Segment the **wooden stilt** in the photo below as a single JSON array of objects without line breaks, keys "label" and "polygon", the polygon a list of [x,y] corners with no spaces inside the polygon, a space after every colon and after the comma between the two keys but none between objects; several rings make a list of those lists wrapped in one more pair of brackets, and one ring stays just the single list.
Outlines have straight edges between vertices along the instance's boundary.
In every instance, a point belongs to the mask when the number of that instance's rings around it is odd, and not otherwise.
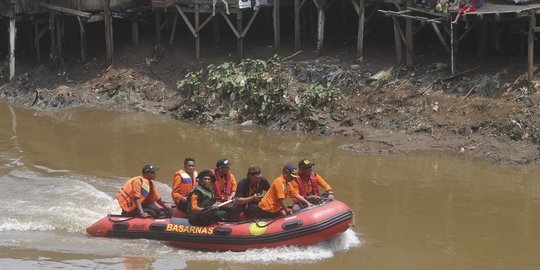
[{"label": "wooden stilt", "polygon": [[175,13],[173,21],[172,31],[171,32],[169,44],[172,45],[173,43],[176,30],[177,23],[178,17],[178,13]]},{"label": "wooden stilt", "polygon": [[294,0],[294,28],[295,48],[295,52],[296,52],[300,51],[301,47],[301,39],[300,20],[300,10],[301,6],[300,0]]},{"label": "wooden stilt", "polygon": [[57,25],[57,32],[56,30],[57,37],[56,35],[57,40],[56,44],[58,49],[57,52],[60,63],[64,62],[63,61],[63,42],[64,22],[64,18],[62,14],[59,14],[56,19]]},{"label": "wooden stilt", "polygon": [[406,52],[406,64],[409,65],[414,65],[413,57],[414,47],[414,41],[413,32],[412,19],[407,18],[406,20],[405,18],[406,24],[406,39],[407,47],[409,48]]},{"label": "wooden stilt", "polygon": [[[413,23],[412,25],[413,21],[411,18],[406,18],[405,21],[406,26],[405,24],[406,30],[405,28],[406,42],[407,49],[406,54],[406,64],[409,65],[413,65],[414,63],[413,57],[414,47],[414,42]],[[407,7],[413,6],[413,4],[412,0],[407,0],[407,4],[406,2]]]},{"label": "wooden stilt", "polygon": [[357,57],[359,58],[363,57],[364,45],[364,36],[365,16],[365,1],[367,0],[357,0],[359,1],[358,22],[357,44]]},{"label": "wooden stilt", "polygon": [[392,16],[393,22],[394,33],[395,47],[397,63],[399,64],[402,64],[403,60],[403,54],[402,43],[400,35],[400,30],[399,23],[396,17]]},{"label": "wooden stilt", "polygon": [[155,46],[159,49],[161,46],[161,10],[157,9],[155,12]]},{"label": "wooden stilt", "polygon": [[52,65],[55,66],[56,64],[57,57],[56,38],[56,15],[54,11],[50,12],[49,20],[50,28],[51,28],[50,35],[50,57]]},{"label": "wooden stilt", "polygon": [[16,31],[17,31],[16,27],[16,23],[15,6],[14,4],[11,5],[12,15],[9,20],[9,41],[10,45],[9,52],[9,67],[10,71],[9,80],[13,79],[15,75],[15,43]]},{"label": "wooden stilt", "polygon": [[324,41],[324,37],[325,19],[325,12],[326,0],[318,0],[318,28],[317,49],[317,56],[320,56],[322,52],[322,49]]},{"label": "wooden stilt", "polygon": [[274,0],[273,14],[273,18],[274,38],[274,46],[275,50],[279,50],[280,46],[280,0]]},{"label": "wooden stilt", "polygon": [[488,42],[488,23],[482,21],[480,27],[480,34],[478,37],[478,41],[477,56],[478,58],[482,58],[484,56]]},{"label": "wooden stilt", "polygon": [[534,10],[530,12],[529,26],[528,39],[528,80],[530,84],[534,78],[534,41],[536,22],[536,14]]},{"label": "wooden stilt", "polygon": [[87,59],[87,41],[86,37],[85,26],[81,20],[82,19],[78,16],[77,16],[80,32],[80,41],[81,57],[81,61],[82,63],[86,63]]},{"label": "wooden stilt", "polygon": [[454,30],[455,28],[455,24],[451,23],[450,24],[450,28],[451,46],[451,73],[454,74],[455,74],[455,55],[456,51],[454,42],[456,35]]},{"label": "wooden stilt", "polygon": [[112,30],[112,20],[110,12],[110,0],[103,0],[104,8],[104,22],[106,46],[106,59],[108,64],[112,64],[113,62],[113,49],[112,45],[113,43],[112,39],[113,37]]},{"label": "wooden stilt", "polygon": [[501,23],[497,24],[498,27],[496,31],[495,30],[494,39],[495,37],[494,43],[494,47],[497,52],[501,52],[502,51],[501,40],[500,35],[503,29],[503,27]]},{"label": "wooden stilt", "polygon": [[447,42],[444,37],[440,31],[440,30],[437,24],[433,22],[431,24],[433,29],[440,41],[442,45],[449,54],[450,54],[450,49],[447,43]]},{"label": "wooden stilt", "polygon": [[39,62],[41,61],[40,44],[40,35],[39,25],[37,20],[33,20],[34,32],[35,33],[34,38],[34,43],[36,55],[37,61]]},{"label": "wooden stilt", "polygon": [[[238,33],[242,33],[243,31],[243,13],[241,9],[239,8],[237,11],[237,31]],[[243,58],[243,36],[239,36],[241,37],[237,38],[237,52],[240,62]]]},{"label": "wooden stilt", "polygon": [[220,43],[220,31],[219,16],[214,16],[213,20],[212,18],[213,26],[213,32],[214,44],[216,44],[216,45]]},{"label": "wooden stilt", "polygon": [[132,24],[132,42],[133,46],[138,46],[139,38],[139,29],[138,25],[139,25],[138,21],[135,19],[133,19],[131,20]]},{"label": "wooden stilt", "polygon": [[200,60],[200,42],[199,27],[200,13],[199,9],[200,7],[198,3],[195,3],[195,24],[194,26],[196,30],[197,36],[195,37],[195,41],[196,59],[199,60]]},{"label": "wooden stilt", "polygon": [[312,4],[310,4],[310,12],[309,16],[310,30],[310,37],[316,37],[317,35],[317,30],[318,12],[318,8],[315,4],[316,1],[319,1],[317,0],[313,0]]}]

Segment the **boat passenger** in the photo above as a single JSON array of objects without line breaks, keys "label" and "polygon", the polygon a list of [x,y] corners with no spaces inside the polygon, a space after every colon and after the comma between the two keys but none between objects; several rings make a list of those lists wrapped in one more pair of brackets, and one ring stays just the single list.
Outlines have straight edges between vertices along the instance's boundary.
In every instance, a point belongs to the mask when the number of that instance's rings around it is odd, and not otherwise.
[{"label": "boat passenger", "polygon": [[[157,168],[152,165],[145,165],[142,169],[142,176],[133,177],[124,184],[116,195],[116,197],[122,209],[122,215],[131,216],[150,217],[148,216],[157,217],[162,216],[165,214],[162,210],[166,210],[170,213],[171,208],[161,200],[161,198],[156,188],[155,181]],[[159,209],[156,205],[156,201],[164,209]]]},{"label": "boat passenger", "polygon": [[237,187],[234,204],[228,220],[234,221],[238,221],[242,212],[247,219],[255,218],[255,209],[263,197],[270,187],[268,180],[262,176],[262,171],[259,166],[251,165],[247,171],[247,177],[239,181]]},{"label": "boat passenger", "polygon": [[216,197],[213,188],[213,184],[215,181],[215,177],[210,170],[205,170],[199,173],[198,178],[199,185],[198,185],[189,193],[188,198],[189,203],[187,209],[188,220],[193,225],[202,226],[206,226],[221,220],[225,220],[227,216],[226,212],[218,209],[218,204],[216,201]]},{"label": "boat passenger", "polygon": [[[299,167],[298,176],[291,184],[293,188],[297,188],[300,195],[302,196],[308,201],[313,204],[320,203],[323,199],[334,200],[334,193],[331,186],[318,174],[314,172],[312,168],[315,164],[306,159],[304,159],[299,162],[298,169]],[[293,211],[297,211],[307,206],[299,200],[293,197],[294,206],[293,204]],[[325,193],[320,193],[319,188],[320,187],[324,189]]]},{"label": "boat passenger", "polygon": [[216,195],[216,200],[219,202],[224,202],[230,200],[234,198],[237,186],[236,178],[230,171],[230,166],[231,164],[228,159],[219,159],[216,164],[216,168],[211,170],[215,177],[214,187],[214,191]]},{"label": "boat passenger", "polygon": [[256,214],[258,218],[274,218],[283,216],[284,214],[288,215],[292,215],[292,211],[287,208],[285,201],[287,194],[294,197],[298,197],[299,201],[304,201],[308,205],[312,205],[299,195],[297,190],[291,187],[290,182],[294,180],[297,176],[297,168],[291,164],[287,164],[282,171],[282,175],[274,180],[270,188],[263,197],[255,210]]},{"label": "boat passenger", "polygon": [[172,184],[172,197],[178,209],[182,211],[186,212],[187,208],[187,198],[188,194],[197,184],[197,172],[195,169],[195,161],[192,157],[187,157],[184,161],[184,167],[175,173],[173,177]]}]

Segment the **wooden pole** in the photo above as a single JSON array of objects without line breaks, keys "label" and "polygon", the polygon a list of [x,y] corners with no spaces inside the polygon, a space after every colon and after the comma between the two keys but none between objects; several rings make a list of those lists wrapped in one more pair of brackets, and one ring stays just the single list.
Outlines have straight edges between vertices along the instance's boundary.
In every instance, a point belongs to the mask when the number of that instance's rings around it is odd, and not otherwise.
[{"label": "wooden pole", "polygon": [[200,17],[199,19],[200,13],[199,8],[200,8],[198,3],[195,3],[195,23],[194,27],[196,31],[197,35],[195,38],[195,42],[196,58],[198,60],[200,60],[200,38],[199,27],[200,21],[199,23]]},{"label": "wooden pole", "polygon": [[78,24],[79,22],[80,34],[80,39],[81,57],[81,61],[82,63],[86,63],[87,59],[87,43],[86,34],[83,22],[81,21],[80,17],[77,16]]},{"label": "wooden pole", "polygon": [[178,18],[178,14],[176,11],[174,16],[172,30],[171,32],[169,44],[172,45],[173,43],[176,30]]},{"label": "wooden pole", "polygon": [[40,47],[40,32],[39,27],[38,20],[34,19],[33,21],[35,37],[34,35],[34,42],[36,53],[36,57],[38,62],[42,61],[41,60]]},{"label": "wooden pole", "polygon": [[[410,17],[405,19],[406,25],[406,30],[405,28],[406,36],[406,42],[408,50],[406,52],[406,64],[410,66],[414,65],[414,59],[413,61],[414,56],[412,54],[414,51],[414,41],[413,24],[412,26],[413,21]],[[407,7],[409,7],[413,6],[412,1],[413,0],[407,0]]]},{"label": "wooden pole", "polygon": [[444,37],[440,31],[439,27],[436,23],[432,22],[431,25],[433,29],[440,41],[442,45],[449,54],[450,54],[450,49],[448,46],[447,42]]},{"label": "wooden pole", "polygon": [[317,31],[318,9],[313,2],[314,1],[319,1],[317,0],[313,0],[309,6],[310,6],[309,22],[310,30],[310,37],[314,37],[317,35]]},{"label": "wooden pole", "polygon": [[403,60],[403,54],[402,43],[400,35],[400,30],[399,23],[396,17],[392,15],[394,32],[395,48],[397,62],[398,64],[402,64]]},{"label": "wooden pole", "polygon": [[108,64],[112,64],[113,60],[112,35],[112,20],[110,12],[110,0],[103,0],[104,10],[104,17],[106,46],[106,59]]},{"label": "wooden pole", "polygon": [[478,36],[478,40],[477,57],[480,58],[484,56],[488,42],[488,23],[484,21],[480,21],[480,35]]},{"label": "wooden pole", "polygon": [[9,63],[10,71],[9,80],[13,79],[15,75],[15,48],[16,26],[16,22],[15,5],[16,4],[12,3],[11,8],[11,14],[12,12],[9,22],[10,27],[9,28],[9,41],[10,45],[9,54]]},{"label": "wooden pole", "polygon": [[358,23],[357,44],[357,57],[359,58],[363,57],[364,45],[364,36],[365,16],[365,1],[367,0],[358,0],[359,2],[359,9],[358,13],[359,13]]},{"label": "wooden pole", "polygon": [[325,12],[326,0],[319,0],[318,11],[318,29],[317,50],[317,56],[320,56],[322,52],[322,49],[324,41],[324,37],[325,19]]},{"label": "wooden pole", "polygon": [[274,0],[273,14],[273,18],[274,38],[274,46],[275,50],[279,50],[280,46],[280,0]]},{"label": "wooden pole", "polygon": [[[214,44],[216,44],[216,45],[220,43],[220,31],[219,16],[214,16],[213,20],[212,18],[213,28],[213,32]],[[211,16],[213,16],[212,14]]]},{"label": "wooden pole", "polygon": [[450,27],[451,45],[451,73],[454,74],[455,74],[455,46],[454,42],[455,38],[454,24],[450,22]]},{"label": "wooden pole", "polygon": [[[237,31],[238,33],[242,33],[243,31],[243,17],[242,10],[239,8],[238,7],[237,14]],[[243,37],[241,36],[237,38],[237,52],[240,62],[243,58]]]},{"label": "wooden pole", "polygon": [[57,27],[56,36],[57,40],[57,44],[56,44],[58,49],[57,52],[58,58],[61,64],[63,61],[63,42],[64,22],[64,18],[62,14],[59,14],[57,18],[56,17]]},{"label": "wooden pole", "polygon": [[155,12],[155,45],[159,53],[160,50],[161,44],[161,11],[160,9],[156,9]]},{"label": "wooden pole", "polygon": [[136,19],[132,19],[132,42],[133,46],[138,46],[139,38],[139,29],[138,25],[139,25],[137,20]]},{"label": "wooden pole", "polygon": [[296,52],[300,51],[301,47],[301,39],[300,20],[300,0],[294,0],[294,29],[295,37],[294,35],[295,41],[295,52]]},{"label": "wooden pole", "polygon": [[534,29],[536,25],[536,14],[534,10],[533,9],[530,13],[529,31],[528,34],[528,78],[529,84],[534,78],[534,39],[535,33]]},{"label": "wooden pole", "polygon": [[50,33],[50,54],[49,56],[51,60],[53,66],[56,65],[56,60],[57,56],[56,49],[56,23],[55,21],[56,15],[54,11],[50,12],[49,20],[50,28],[51,28]]}]

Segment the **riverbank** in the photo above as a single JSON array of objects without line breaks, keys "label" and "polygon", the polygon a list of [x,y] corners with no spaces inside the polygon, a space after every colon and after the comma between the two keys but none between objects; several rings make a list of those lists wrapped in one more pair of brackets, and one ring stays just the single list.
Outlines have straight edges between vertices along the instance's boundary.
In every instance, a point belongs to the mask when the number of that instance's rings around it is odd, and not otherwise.
[{"label": "riverbank", "polygon": [[[463,71],[452,77],[445,63],[439,62],[415,66],[414,68],[394,67],[392,57],[371,56],[359,61],[347,53],[333,53],[317,59],[311,53],[303,53],[285,60],[272,56],[270,49],[255,54],[260,60],[247,61],[238,66],[230,55],[218,52],[197,63],[192,55],[174,49],[159,57],[150,53],[151,48],[123,48],[114,56],[117,60],[113,66],[102,66],[103,60],[95,58],[82,66],[75,61],[68,61],[53,70],[44,65],[36,66],[33,61],[24,62],[18,68],[19,74],[12,82],[3,82],[0,87],[0,100],[16,105],[41,110],[57,110],[81,107],[145,111],[161,114],[170,117],[203,123],[217,123],[266,126],[275,129],[317,133],[323,136],[335,135],[358,138],[356,143],[342,147],[359,153],[376,154],[395,154],[417,151],[449,151],[486,159],[494,162],[527,164],[540,160],[540,84],[526,85],[524,61],[500,60],[494,63],[466,63],[459,69]],[[181,81],[189,74],[188,80]]]}]

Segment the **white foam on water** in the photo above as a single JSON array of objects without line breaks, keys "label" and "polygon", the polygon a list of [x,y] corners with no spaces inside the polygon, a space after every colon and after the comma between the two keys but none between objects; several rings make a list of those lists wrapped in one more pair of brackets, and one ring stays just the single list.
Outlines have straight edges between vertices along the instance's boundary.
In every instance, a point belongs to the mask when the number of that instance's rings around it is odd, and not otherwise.
[{"label": "white foam on water", "polygon": [[[332,258],[336,252],[342,252],[361,245],[363,242],[352,229],[348,229],[347,231],[332,239],[314,245],[302,247],[284,247],[249,250],[242,252],[215,252],[189,251],[181,250],[176,253],[186,258],[186,260],[199,260],[225,262],[252,263],[270,264],[275,263],[310,262],[314,262],[326,259]],[[266,254],[263,256],[260,254]]]},{"label": "white foam on water", "polygon": [[54,169],[44,166],[38,165],[34,165],[35,168],[46,171],[46,172],[55,173],[59,173],[57,172],[63,173],[67,173],[70,171],[66,170],[62,170]]},{"label": "white foam on water", "polygon": [[12,171],[7,175],[0,177],[0,182],[5,190],[3,202],[0,206],[0,212],[5,213],[0,219],[0,231],[28,231],[61,230],[71,232],[84,233],[87,226],[110,213],[119,212],[119,208],[114,198],[87,183],[72,176],[46,177],[35,172],[25,171]]}]

